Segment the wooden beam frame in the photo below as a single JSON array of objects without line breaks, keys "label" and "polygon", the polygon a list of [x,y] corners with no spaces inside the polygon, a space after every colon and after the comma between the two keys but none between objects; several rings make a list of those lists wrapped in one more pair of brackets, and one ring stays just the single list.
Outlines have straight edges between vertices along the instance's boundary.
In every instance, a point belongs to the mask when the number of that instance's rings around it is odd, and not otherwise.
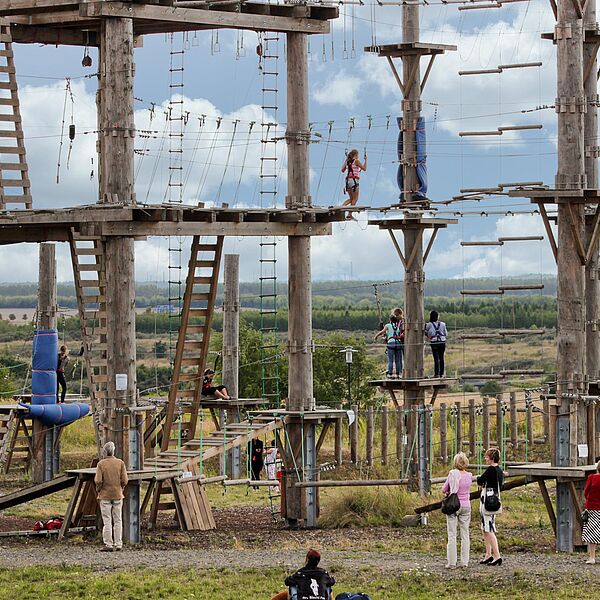
[{"label": "wooden beam frame", "polygon": [[555,260],[556,262],[558,258],[558,249],[555,237],[553,232],[551,226],[545,206],[541,201],[537,203],[548,238]]},{"label": "wooden beam frame", "polygon": [[394,77],[400,89],[403,96],[405,95],[404,85],[403,84],[400,77],[392,58],[393,57],[387,56],[386,58],[391,69]]},{"label": "wooden beam frame", "polygon": [[589,59],[587,64],[585,65],[583,79],[584,83],[586,82],[591,73],[592,68],[597,56],[598,51],[600,47],[600,40],[596,40],[593,51]]},{"label": "wooden beam frame", "polygon": [[311,34],[324,34],[330,31],[330,22],[302,17],[290,17],[210,10],[201,9],[179,8],[167,6],[151,5],[142,5],[120,2],[85,2],[80,5],[80,16],[86,18],[112,17],[131,18],[138,20],[179,23],[186,25],[195,25],[220,28],[254,30],[259,31],[292,32]]},{"label": "wooden beam frame", "polygon": [[597,245],[600,234],[600,207],[596,207],[596,213],[594,219],[592,235],[589,241],[585,259],[587,265],[592,258],[592,256]]},{"label": "wooden beam frame", "polygon": [[422,247],[421,245],[423,236],[424,228],[419,228],[415,242],[414,242],[412,250],[406,264],[406,270],[409,271],[415,259],[418,249]]},{"label": "wooden beam frame", "polygon": [[557,525],[557,521],[556,516],[552,502],[544,479],[539,479],[538,482],[540,490],[549,518],[551,524],[555,535],[556,535]]},{"label": "wooden beam frame", "polygon": [[566,203],[567,213],[569,217],[569,221],[576,247],[578,255],[580,259],[582,265],[585,266],[586,262],[586,253],[584,247],[583,241],[576,226],[576,222],[575,217],[571,203]]},{"label": "wooden beam frame", "polygon": [[426,262],[430,252],[433,246],[433,244],[436,238],[439,228],[434,228],[426,249],[423,259],[424,266]]},{"label": "wooden beam frame", "polygon": [[392,229],[388,229],[388,232],[391,238],[395,248],[400,258],[402,263],[405,270],[407,269],[407,263],[403,253],[394,234]]},{"label": "wooden beam frame", "polygon": [[433,66],[433,64],[437,55],[436,54],[432,54],[428,63],[425,74],[424,75],[420,85],[421,87],[421,93],[423,92]]}]

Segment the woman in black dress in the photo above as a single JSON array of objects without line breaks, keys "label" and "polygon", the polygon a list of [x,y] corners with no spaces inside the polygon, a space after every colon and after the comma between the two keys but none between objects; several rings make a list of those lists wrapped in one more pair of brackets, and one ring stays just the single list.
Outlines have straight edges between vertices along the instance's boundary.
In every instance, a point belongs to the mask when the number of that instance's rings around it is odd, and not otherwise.
[{"label": "woman in black dress", "polygon": [[487,468],[482,475],[477,478],[477,483],[482,489],[480,504],[481,525],[483,533],[485,545],[485,557],[479,563],[494,566],[499,566],[503,563],[500,555],[496,533],[495,516],[501,512],[501,508],[493,512],[486,510],[484,503],[486,491],[493,490],[498,496],[502,487],[504,475],[502,470],[499,466],[500,454],[498,448],[489,448],[485,454],[485,461]]}]

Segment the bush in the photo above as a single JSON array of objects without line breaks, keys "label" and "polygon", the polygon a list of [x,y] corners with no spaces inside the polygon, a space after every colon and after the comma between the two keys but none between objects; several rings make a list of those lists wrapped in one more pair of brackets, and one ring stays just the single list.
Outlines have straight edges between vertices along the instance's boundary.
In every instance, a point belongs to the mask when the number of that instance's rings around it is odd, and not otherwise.
[{"label": "bush", "polygon": [[327,528],[341,528],[355,526],[379,526],[384,525],[399,526],[403,516],[412,512],[416,504],[415,499],[410,493],[400,486],[389,486],[391,487],[356,488],[349,491],[345,489],[336,496],[330,499],[319,520],[319,526]]},{"label": "bush", "polygon": [[17,318],[16,317],[14,313],[10,313],[9,316],[9,320],[13,321]]}]

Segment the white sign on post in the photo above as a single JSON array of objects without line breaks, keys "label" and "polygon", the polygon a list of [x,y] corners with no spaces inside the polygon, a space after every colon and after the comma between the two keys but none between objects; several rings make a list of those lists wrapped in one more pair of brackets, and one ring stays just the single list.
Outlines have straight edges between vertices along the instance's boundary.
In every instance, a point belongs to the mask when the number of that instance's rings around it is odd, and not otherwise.
[{"label": "white sign on post", "polygon": [[586,444],[578,444],[578,457],[581,458],[587,458],[589,454],[588,445]]},{"label": "white sign on post", "polygon": [[127,374],[116,374],[115,377],[115,387],[117,391],[126,391],[128,386],[128,378]]},{"label": "white sign on post", "polygon": [[347,412],[349,423],[349,425],[352,425],[355,420],[355,414],[353,410],[349,410],[345,412]]}]

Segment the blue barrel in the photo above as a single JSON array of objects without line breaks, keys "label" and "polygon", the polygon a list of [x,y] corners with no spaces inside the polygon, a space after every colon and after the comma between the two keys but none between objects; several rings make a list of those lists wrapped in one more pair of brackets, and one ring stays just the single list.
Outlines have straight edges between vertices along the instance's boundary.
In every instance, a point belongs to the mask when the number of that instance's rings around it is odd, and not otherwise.
[{"label": "blue barrel", "polygon": [[58,333],[56,329],[38,330],[34,331],[32,362],[32,405],[38,405],[55,404],[57,400],[56,396],[57,390],[57,379],[56,372],[58,361]]},{"label": "blue barrel", "polygon": [[52,426],[59,425],[63,426],[71,423],[85,416],[89,413],[90,409],[89,405],[84,403],[63,403],[51,405],[29,405],[20,403],[20,405],[29,410],[29,414],[46,426]]}]

